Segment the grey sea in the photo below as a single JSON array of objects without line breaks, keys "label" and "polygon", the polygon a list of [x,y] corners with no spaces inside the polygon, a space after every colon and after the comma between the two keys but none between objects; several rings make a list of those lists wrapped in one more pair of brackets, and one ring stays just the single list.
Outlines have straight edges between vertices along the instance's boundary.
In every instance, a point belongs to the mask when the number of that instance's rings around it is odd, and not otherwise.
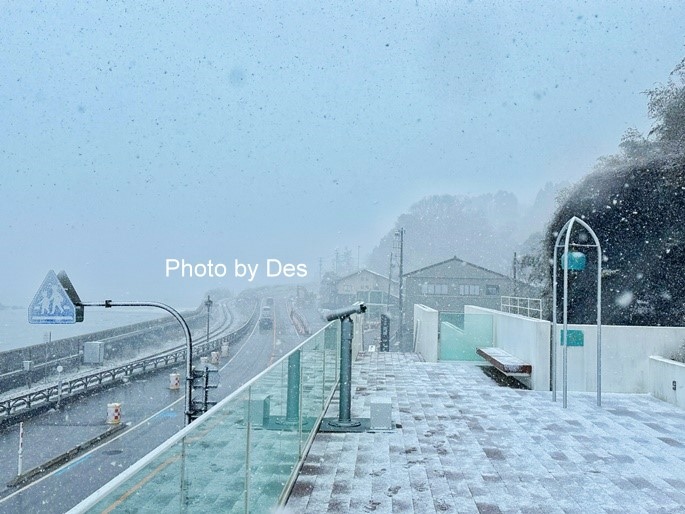
[{"label": "grey sea", "polygon": [[117,327],[148,320],[170,316],[160,310],[147,308],[122,308],[109,309],[99,308],[86,308],[83,322],[71,324],[45,325],[37,325],[28,323],[28,313],[26,309],[6,309],[0,310],[0,352],[6,351],[26,346],[44,343],[48,340],[55,340]]}]

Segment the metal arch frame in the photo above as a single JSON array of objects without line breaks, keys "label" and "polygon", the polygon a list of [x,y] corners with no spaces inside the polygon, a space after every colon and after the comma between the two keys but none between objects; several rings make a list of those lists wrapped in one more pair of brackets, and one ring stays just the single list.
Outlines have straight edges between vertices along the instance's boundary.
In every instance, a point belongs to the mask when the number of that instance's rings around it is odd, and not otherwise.
[{"label": "metal arch frame", "polygon": [[[563,291],[563,393],[563,408],[567,408],[568,376],[568,344],[568,259],[568,254],[571,232],[576,221],[594,238],[595,245],[582,245],[597,248],[597,334],[596,339],[597,349],[596,376],[597,384],[597,405],[601,407],[601,278],[602,252],[600,243],[595,233],[587,223],[574,215],[563,227],[557,236],[554,248],[553,265],[553,312],[552,357],[552,400],[556,403],[557,383],[557,290],[558,286],[557,267],[558,249],[563,247],[567,262],[564,268]],[[560,246],[561,235],[565,235],[564,245]]]}]

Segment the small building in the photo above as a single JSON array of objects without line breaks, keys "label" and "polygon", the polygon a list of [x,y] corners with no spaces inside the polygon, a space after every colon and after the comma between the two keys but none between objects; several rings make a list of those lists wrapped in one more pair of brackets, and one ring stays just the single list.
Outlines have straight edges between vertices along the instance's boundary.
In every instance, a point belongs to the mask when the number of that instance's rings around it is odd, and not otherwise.
[{"label": "small building", "polygon": [[342,307],[358,301],[364,301],[367,307],[366,319],[378,321],[381,313],[385,313],[389,305],[391,312],[397,312],[399,283],[395,281],[391,281],[386,277],[368,269],[363,269],[338,279],[335,285],[335,307]]},{"label": "small building", "polygon": [[[462,260],[456,257],[404,274],[404,320],[405,332],[410,335],[413,331],[413,304],[422,304],[439,311],[464,312],[464,305],[474,305],[499,310],[502,296],[514,296],[514,280],[507,276]],[[526,286],[525,290],[535,297],[534,291]],[[520,281],[518,287],[519,292],[523,290]]]}]

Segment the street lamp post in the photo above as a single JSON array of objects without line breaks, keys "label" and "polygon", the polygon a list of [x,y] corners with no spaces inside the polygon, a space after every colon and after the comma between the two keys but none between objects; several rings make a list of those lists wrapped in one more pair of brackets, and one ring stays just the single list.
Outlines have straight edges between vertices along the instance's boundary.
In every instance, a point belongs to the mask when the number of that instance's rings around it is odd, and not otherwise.
[{"label": "street lamp post", "polygon": [[209,338],[210,318],[210,313],[213,302],[208,294],[207,299],[204,303],[207,309],[207,343],[209,343]]},{"label": "street lamp post", "polygon": [[185,399],[185,425],[190,424],[197,414],[193,408],[192,393],[193,370],[192,361],[193,357],[192,348],[192,336],[187,323],[180,313],[173,308],[165,304],[158,302],[115,302],[111,300],[106,300],[103,302],[79,302],[74,304],[80,308],[91,307],[103,307],[107,308],[116,307],[153,307],[162,309],[166,311],[174,317],[178,321],[182,328],[186,339],[186,376]]}]

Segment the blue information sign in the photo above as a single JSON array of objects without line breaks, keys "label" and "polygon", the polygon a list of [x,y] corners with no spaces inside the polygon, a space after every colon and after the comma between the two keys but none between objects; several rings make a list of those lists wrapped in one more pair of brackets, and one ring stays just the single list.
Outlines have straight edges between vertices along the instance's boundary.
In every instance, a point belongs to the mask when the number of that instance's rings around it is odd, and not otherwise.
[{"label": "blue information sign", "polygon": [[[568,346],[571,347],[580,347],[584,346],[584,333],[579,330],[568,330],[567,338]],[[560,330],[560,345],[563,346],[564,344],[564,330]]]}]

